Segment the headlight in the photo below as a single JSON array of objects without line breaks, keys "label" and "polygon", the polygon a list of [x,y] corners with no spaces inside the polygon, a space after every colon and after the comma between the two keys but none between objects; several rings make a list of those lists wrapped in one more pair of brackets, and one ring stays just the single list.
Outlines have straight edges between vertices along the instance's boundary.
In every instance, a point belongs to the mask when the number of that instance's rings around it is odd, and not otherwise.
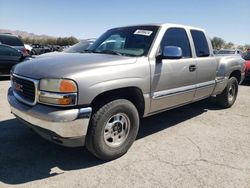
[{"label": "headlight", "polygon": [[41,103],[54,105],[59,106],[73,106],[77,104],[77,86],[75,82],[71,80],[65,79],[42,79],[41,81],[40,79],[39,90],[39,102]]},{"label": "headlight", "polygon": [[74,81],[66,79],[42,79],[39,86],[42,91],[60,92],[65,93],[73,93],[77,92],[77,87]]}]

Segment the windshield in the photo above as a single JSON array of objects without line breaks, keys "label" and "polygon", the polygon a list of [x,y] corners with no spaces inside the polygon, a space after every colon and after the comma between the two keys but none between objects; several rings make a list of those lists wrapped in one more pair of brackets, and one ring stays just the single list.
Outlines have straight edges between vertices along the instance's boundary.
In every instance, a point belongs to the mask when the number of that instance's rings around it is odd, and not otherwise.
[{"label": "windshield", "polygon": [[231,50],[221,50],[217,53],[220,54],[235,54],[235,51]]},{"label": "windshield", "polygon": [[97,53],[105,53],[117,55],[132,56],[145,56],[147,55],[153,41],[157,32],[159,27],[157,26],[131,26],[133,27],[129,27],[117,28],[109,30],[103,34],[100,38],[98,38],[96,42],[88,48],[89,53],[90,52]]},{"label": "windshield", "polygon": [[64,50],[63,51],[63,52],[70,53],[83,53],[92,43],[93,45],[93,41],[92,41],[84,40],[86,41],[81,41],[78,43]]},{"label": "windshield", "polygon": [[248,53],[247,53],[243,55],[243,59],[248,60],[250,60],[250,52]]}]

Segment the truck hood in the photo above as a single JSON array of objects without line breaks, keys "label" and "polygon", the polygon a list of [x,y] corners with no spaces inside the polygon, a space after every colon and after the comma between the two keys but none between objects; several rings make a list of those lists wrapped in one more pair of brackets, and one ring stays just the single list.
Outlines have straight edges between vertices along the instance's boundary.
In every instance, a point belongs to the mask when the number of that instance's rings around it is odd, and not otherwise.
[{"label": "truck hood", "polygon": [[15,67],[13,73],[23,76],[35,79],[48,78],[69,78],[73,75],[82,71],[91,69],[99,67],[110,66],[114,66],[135,63],[137,58],[133,57],[128,57],[115,55],[101,54],[83,53],[85,54],[77,53],[60,53],[52,53],[44,55],[38,56],[35,58],[20,64]]}]

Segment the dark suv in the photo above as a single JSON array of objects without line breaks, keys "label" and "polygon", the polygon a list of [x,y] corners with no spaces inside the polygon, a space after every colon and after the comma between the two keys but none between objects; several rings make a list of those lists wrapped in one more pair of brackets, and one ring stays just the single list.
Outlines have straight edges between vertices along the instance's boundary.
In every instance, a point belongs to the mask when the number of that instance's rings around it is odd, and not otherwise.
[{"label": "dark suv", "polygon": [[28,54],[27,53],[23,43],[21,39],[18,37],[14,35],[10,34],[0,34],[0,44],[3,44],[8,45],[12,47],[13,47],[21,52],[24,56]]},{"label": "dark suv", "polygon": [[15,65],[23,61],[25,58],[22,54],[21,52],[14,48],[10,46],[2,44],[0,44],[0,77],[7,76],[9,76],[11,68]]}]

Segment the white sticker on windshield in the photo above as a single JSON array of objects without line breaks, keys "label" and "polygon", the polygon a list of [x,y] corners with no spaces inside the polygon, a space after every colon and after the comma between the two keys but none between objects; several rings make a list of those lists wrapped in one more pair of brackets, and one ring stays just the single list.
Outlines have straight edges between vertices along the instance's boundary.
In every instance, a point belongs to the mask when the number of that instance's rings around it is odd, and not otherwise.
[{"label": "white sticker on windshield", "polygon": [[134,34],[139,35],[150,36],[153,32],[154,31],[144,30],[136,30],[134,33]]}]

